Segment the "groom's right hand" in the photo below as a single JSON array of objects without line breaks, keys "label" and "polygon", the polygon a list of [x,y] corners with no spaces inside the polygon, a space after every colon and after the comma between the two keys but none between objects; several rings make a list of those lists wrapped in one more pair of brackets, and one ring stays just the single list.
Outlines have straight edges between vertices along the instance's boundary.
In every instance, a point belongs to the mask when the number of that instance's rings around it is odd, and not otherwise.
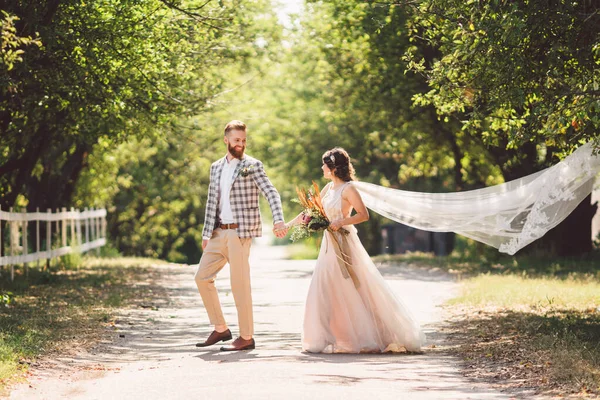
[{"label": "groom's right hand", "polygon": [[207,239],[203,239],[202,243],[202,247],[203,251],[204,251],[207,245],[209,240]]},{"label": "groom's right hand", "polygon": [[279,222],[274,225],[273,230],[274,233],[277,238],[283,238],[287,235],[288,229],[284,222]]}]

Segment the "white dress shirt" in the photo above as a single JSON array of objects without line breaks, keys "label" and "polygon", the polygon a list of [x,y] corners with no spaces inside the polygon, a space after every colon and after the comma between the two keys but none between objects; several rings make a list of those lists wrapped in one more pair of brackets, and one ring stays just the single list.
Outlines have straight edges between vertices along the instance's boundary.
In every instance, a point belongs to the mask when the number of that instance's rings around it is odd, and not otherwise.
[{"label": "white dress shirt", "polygon": [[[220,185],[219,214],[220,222],[224,224],[237,223],[233,219],[233,214],[231,209],[230,194],[231,188],[233,181],[233,175],[238,164],[239,164],[240,160],[233,157],[231,161],[226,161],[221,174]],[[209,240],[209,237],[203,237],[204,240]]]},{"label": "white dress shirt", "polygon": [[236,168],[240,161],[238,158],[232,158],[231,161],[226,161],[222,171],[220,182],[219,216],[221,223],[225,224],[236,223],[233,218],[233,214],[231,209],[230,196],[231,187],[233,182],[233,175]]}]

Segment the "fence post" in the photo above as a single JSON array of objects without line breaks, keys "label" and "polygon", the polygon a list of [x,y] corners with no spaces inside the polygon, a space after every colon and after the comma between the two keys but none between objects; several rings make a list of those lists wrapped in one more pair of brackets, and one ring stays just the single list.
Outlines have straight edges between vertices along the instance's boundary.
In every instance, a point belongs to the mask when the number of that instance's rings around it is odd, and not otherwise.
[{"label": "fence post", "polygon": [[86,214],[86,216],[84,220],[85,222],[85,233],[86,243],[89,243],[90,241],[90,229],[89,218],[87,215],[88,210],[87,206],[84,210]]},{"label": "fence post", "polygon": [[[103,233],[102,225],[103,217],[101,216],[100,215],[97,219],[98,232],[98,236],[100,239],[104,238]],[[102,247],[101,245],[99,248],[99,254],[100,252],[100,247]]]},{"label": "fence post", "polygon": [[[39,253],[41,249],[40,244],[40,228],[39,211],[39,207],[36,207],[36,213],[38,213],[38,217],[36,219],[36,252]],[[39,268],[40,263],[40,259],[38,254],[36,263],[38,268]]]},{"label": "fence post", "polygon": [[106,230],[107,224],[106,216],[103,216],[105,217],[102,217],[102,235],[106,240],[107,234]]},{"label": "fence post", "polygon": [[[88,222],[88,227],[90,231],[89,240],[91,242],[93,242],[95,239],[95,234],[93,221],[93,217],[91,216],[87,218]],[[92,214],[96,208],[92,207],[89,210]]]},{"label": "fence post", "polygon": [[[22,264],[24,268],[23,274],[28,277],[30,264],[35,262],[37,266],[41,265],[40,259],[46,259],[46,268],[50,267],[52,260],[62,254],[67,254],[85,247],[85,251],[95,248],[97,255],[101,254],[97,241],[106,240],[107,223],[105,217],[97,215],[101,212],[106,213],[105,209],[86,208],[84,212],[76,211],[72,206],[70,212],[64,207],[56,209],[56,217],[49,207],[46,212],[40,212],[39,207],[33,212],[29,212],[25,209],[19,210],[12,207],[8,211],[0,210],[0,272],[0,276],[10,268],[11,278],[14,282],[15,270]],[[41,224],[46,221],[45,245],[42,246]],[[31,244],[29,222],[32,222]],[[81,240],[84,233],[81,229],[85,229],[85,240]],[[55,238],[57,243],[56,249],[52,243]],[[35,238],[32,236],[35,228]],[[71,232],[69,237],[69,224]],[[53,224],[56,228],[53,232]],[[81,218],[86,220],[82,223]],[[29,249],[30,244],[33,249]]]},{"label": "fence post", "polygon": [[60,214],[60,208],[55,208],[55,213],[57,214],[57,218],[55,222],[56,228],[56,232],[55,234],[57,242],[57,248],[60,249],[62,240],[61,237],[61,222],[59,218]]},{"label": "fence post", "polygon": [[[10,228],[9,232],[10,232],[9,238],[10,252],[11,257],[14,256],[15,250],[14,246],[13,245],[13,235],[15,234],[13,230],[14,230],[14,225],[11,220],[9,223]],[[14,263],[11,263],[11,282],[14,281]],[[13,208],[11,206],[8,212],[12,213],[13,212]]]},{"label": "fence post", "polygon": [[47,210],[48,216],[47,225],[46,240],[47,262],[47,266],[49,267],[52,256],[51,235],[51,229],[52,223],[50,219],[52,212],[52,211],[49,207]]},{"label": "fence post", "polygon": [[75,220],[73,216],[74,216],[74,209],[72,206],[70,210],[71,214],[71,218],[69,218],[69,223],[71,231],[71,247],[75,247],[77,246],[75,232]]},{"label": "fence post", "polygon": [[81,218],[81,214],[79,210],[77,212],[76,229],[77,227],[77,237],[78,245],[81,247],[83,244],[82,233]]},{"label": "fence post", "polygon": [[65,247],[67,246],[67,230],[66,207],[63,207],[61,211],[62,213],[62,246]]},{"label": "fence post", "polygon": [[[98,216],[96,219],[97,235],[98,239],[100,239],[102,238],[102,234],[101,223],[102,217]],[[99,257],[101,253],[101,247],[103,246],[98,246],[97,251]]]},{"label": "fence post", "polygon": [[96,239],[100,239],[101,237],[100,222],[100,218],[102,217],[97,216],[94,220],[96,232]]},{"label": "fence post", "polygon": [[[23,255],[25,258],[28,254],[28,227],[27,214],[26,210],[22,213],[23,215],[22,227],[23,233]],[[28,276],[28,264],[25,260],[24,263],[25,275]]]},{"label": "fence post", "polygon": [[[93,242],[96,238],[95,225],[94,221],[94,217],[90,216],[92,217],[89,217],[90,233],[90,240]],[[90,210],[91,214],[92,213],[95,211],[95,207],[92,207]]]},{"label": "fence post", "polygon": [[[100,229],[99,225],[100,217],[96,216],[93,220],[94,226],[95,236],[95,240],[99,240],[100,238]],[[96,254],[99,258],[100,254],[100,247],[102,246],[97,246],[96,249]]]}]

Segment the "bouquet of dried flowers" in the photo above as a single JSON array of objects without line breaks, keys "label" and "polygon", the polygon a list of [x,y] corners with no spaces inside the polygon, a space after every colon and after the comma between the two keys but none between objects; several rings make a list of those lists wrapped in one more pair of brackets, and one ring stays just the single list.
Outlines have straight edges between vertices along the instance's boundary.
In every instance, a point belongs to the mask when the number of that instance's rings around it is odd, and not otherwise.
[{"label": "bouquet of dried flowers", "polygon": [[303,189],[297,187],[298,201],[303,208],[301,223],[296,225],[294,230],[291,235],[291,241],[297,241],[309,237],[314,233],[327,230],[331,231],[331,245],[339,262],[339,266],[345,279],[352,279],[356,288],[360,288],[360,283],[352,265],[347,237],[349,231],[343,228],[333,231],[330,227],[330,222],[325,213],[318,185],[313,181],[312,191]]},{"label": "bouquet of dried flowers", "polygon": [[[320,191],[317,183],[312,181],[312,190],[296,187],[296,191],[298,196],[298,201],[303,208],[301,223],[296,225],[290,237],[293,242],[310,237],[313,233],[317,233],[329,229],[330,222],[326,215],[320,195]],[[347,230],[340,228],[337,232],[344,234],[348,234]]]}]

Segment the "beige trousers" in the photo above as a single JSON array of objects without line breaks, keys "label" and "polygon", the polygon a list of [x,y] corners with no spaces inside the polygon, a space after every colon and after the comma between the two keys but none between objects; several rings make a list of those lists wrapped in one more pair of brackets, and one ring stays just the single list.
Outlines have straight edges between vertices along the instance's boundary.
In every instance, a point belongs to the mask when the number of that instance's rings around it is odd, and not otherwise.
[{"label": "beige trousers", "polygon": [[249,263],[248,259],[251,245],[251,238],[239,238],[236,229],[224,229],[216,228],[204,251],[195,275],[195,281],[212,325],[226,325],[216,287],[214,282],[217,274],[228,262],[230,266],[230,273],[231,289],[237,309],[240,336],[251,337],[254,332],[250,274]]}]

